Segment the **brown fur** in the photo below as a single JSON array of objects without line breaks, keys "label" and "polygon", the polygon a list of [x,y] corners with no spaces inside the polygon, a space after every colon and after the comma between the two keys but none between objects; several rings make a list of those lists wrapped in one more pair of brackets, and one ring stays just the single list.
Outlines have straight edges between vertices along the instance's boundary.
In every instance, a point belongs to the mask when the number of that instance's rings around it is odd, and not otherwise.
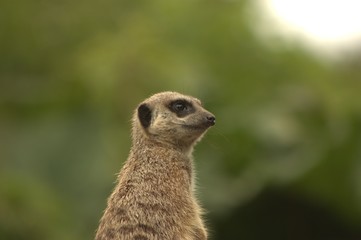
[{"label": "brown fur", "polygon": [[[108,200],[108,205],[101,220],[96,236],[96,240],[116,240],[145,239],[154,240],[158,239],[171,240],[202,240],[207,239],[207,233],[201,218],[202,211],[195,198],[194,177],[191,154],[194,144],[201,138],[208,128],[215,123],[213,115],[204,109],[198,99],[173,92],[163,92],[152,96],[139,105],[133,117],[132,145],[128,159],[119,174],[118,183]],[[191,103],[186,110],[177,115],[170,106],[176,99],[181,99]]]}]

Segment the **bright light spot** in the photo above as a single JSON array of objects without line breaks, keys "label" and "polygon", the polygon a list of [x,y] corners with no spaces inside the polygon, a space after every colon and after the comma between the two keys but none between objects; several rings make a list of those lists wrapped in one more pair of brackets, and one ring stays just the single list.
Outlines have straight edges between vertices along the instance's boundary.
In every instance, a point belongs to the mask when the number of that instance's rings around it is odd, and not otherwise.
[{"label": "bright light spot", "polygon": [[303,35],[314,43],[319,44],[325,44],[330,47],[349,47],[346,45],[361,45],[361,1],[353,0],[260,0],[262,6],[271,16],[271,20],[281,26],[281,32],[290,34],[291,33],[298,33]]}]

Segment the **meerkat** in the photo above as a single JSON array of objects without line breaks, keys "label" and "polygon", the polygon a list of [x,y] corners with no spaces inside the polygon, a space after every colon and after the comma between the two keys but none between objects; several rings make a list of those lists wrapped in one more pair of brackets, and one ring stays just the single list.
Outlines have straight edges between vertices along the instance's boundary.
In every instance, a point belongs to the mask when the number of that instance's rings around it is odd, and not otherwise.
[{"label": "meerkat", "polygon": [[116,187],[108,199],[107,206],[101,219],[96,235],[95,240],[146,240],[202,240],[207,239],[207,231],[202,220],[202,210],[197,201],[195,194],[195,179],[193,166],[192,151],[194,146],[202,137],[208,128],[215,124],[215,118],[213,114],[203,108],[199,99],[174,92],[161,92],[150,97],[138,105],[132,118],[132,146],[127,160],[119,173]]}]

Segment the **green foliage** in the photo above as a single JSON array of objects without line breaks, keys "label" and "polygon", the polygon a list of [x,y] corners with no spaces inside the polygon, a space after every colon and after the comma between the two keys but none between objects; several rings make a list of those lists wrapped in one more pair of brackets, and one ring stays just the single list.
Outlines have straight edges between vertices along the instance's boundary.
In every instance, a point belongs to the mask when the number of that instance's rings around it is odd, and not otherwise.
[{"label": "green foliage", "polygon": [[[358,99],[361,87],[360,52],[342,62],[322,62],[300,47],[269,39],[266,47],[254,34],[254,25],[250,20],[246,1],[94,1],[30,2],[21,1],[2,1],[0,19],[2,30],[0,40],[0,239],[92,239],[117,173],[127,156],[130,143],[129,131],[132,112],[137,103],[154,92],[166,90],[174,90],[197,96],[203,100],[205,106],[217,116],[217,122],[195,151],[199,182],[199,196],[209,212],[209,224],[214,230],[213,239],[295,239],[303,229],[309,229],[302,239],[330,239],[323,229],[328,223],[336,229],[338,239],[360,239],[361,212],[361,103]],[[282,235],[282,223],[287,223],[290,217],[295,223],[287,225],[288,234]],[[319,224],[311,219],[317,219],[324,224],[313,234],[311,224]],[[298,219],[292,218],[293,211]]]}]

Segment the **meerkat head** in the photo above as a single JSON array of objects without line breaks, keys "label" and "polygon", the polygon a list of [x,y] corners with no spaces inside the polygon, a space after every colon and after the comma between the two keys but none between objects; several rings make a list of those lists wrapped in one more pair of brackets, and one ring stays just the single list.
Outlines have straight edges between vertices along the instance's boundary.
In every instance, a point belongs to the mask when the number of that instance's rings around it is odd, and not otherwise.
[{"label": "meerkat head", "polygon": [[133,119],[134,130],[141,128],[142,130],[140,134],[144,135],[145,138],[158,143],[170,145],[184,149],[192,147],[195,142],[200,139],[209,127],[215,125],[215,119],[214,115],[202,107],[201,101],[193,97],[174,92],[163,92],[154,95],[142,102],[137,109]]}]

